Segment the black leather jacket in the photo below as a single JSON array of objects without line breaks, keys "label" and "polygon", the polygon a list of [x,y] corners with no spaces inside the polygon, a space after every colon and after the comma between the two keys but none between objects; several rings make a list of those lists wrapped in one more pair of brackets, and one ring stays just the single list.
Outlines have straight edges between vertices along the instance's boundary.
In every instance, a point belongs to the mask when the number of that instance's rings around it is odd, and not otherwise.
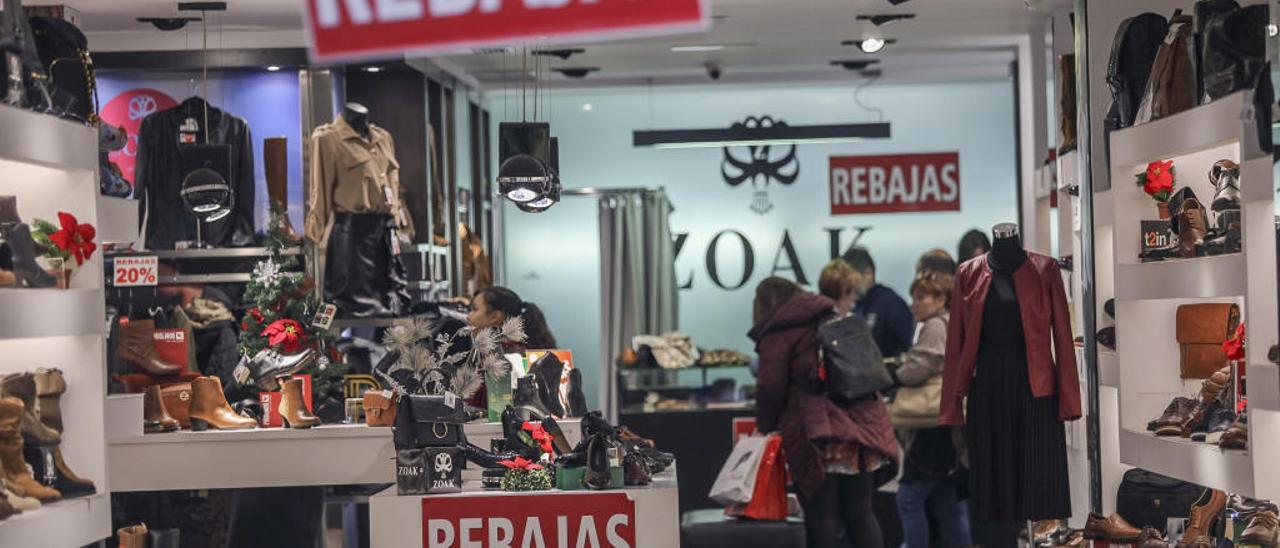
[{"label": "black leather jacket", "polygon": [[[136,169],[135,194],[140,200],[140,223],[145,219],[145,246],[149,249],[173,249],[175,241],[196,240],[196,218],[185,210],[180,194],[183,175],[179,139],[179,128],[188,116],[204,124],[203,100],[193,96],[174,108],[152,114],[144,119],[139,130]],[[232,188],[234,201],[232,214],[220,220],[203,224],[201,237],[205,242],[217,246],[248,246],[254,242],[255,184],[253,146],[249,127],[245,120],[210,106],[208,113],[209,127],[207,143],[231,145],[231,158],[228,182]],[[202,127],[196,136],[196,143],[205,144],[205,133]]]}]

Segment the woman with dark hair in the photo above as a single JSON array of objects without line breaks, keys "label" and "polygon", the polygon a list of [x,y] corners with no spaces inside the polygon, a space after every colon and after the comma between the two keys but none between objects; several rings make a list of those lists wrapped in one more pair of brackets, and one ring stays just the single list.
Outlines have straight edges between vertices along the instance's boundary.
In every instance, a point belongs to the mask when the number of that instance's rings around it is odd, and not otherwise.
[{"label": "woman with dark hair", "polygon": [[772,276],[757,286],[753,313],[755,325],[748,336],[755,341],[759,362],[756,417],[760,432],[780,431],[785,459],[796,484],[805,513],[808,546],[815,548],[836,547],[841,530],[846,530],[855,548],[883,547],[882,533],[871,506],[874,489],[896,476],[898,450],[885,404],[877,393],[852,403],[838,403],[828,398],[824,385],[825,374],[819,359],[818,327],[835,316],[833,300],[804,291],[788,280]]},{"label": "woman with dark hair", "polygon": [[557,348],[557,343],[548,326],[542,311],[535,304],[523,301],[515,292],[506,287],[486,287],[473,295],[468,321],[471,326],[478,329],[500,326],[509,318],[518,317],[522,319],[527,337],[524,347],[536,350],[548,350]]},{"label": "woman with dark hair", "polygon": [[965,233],[959,242],[956,262],[962,264],[967,261],[982,255],[990,251],[992,247],[991,241],[984,232],[976,229],[972,229]]}]

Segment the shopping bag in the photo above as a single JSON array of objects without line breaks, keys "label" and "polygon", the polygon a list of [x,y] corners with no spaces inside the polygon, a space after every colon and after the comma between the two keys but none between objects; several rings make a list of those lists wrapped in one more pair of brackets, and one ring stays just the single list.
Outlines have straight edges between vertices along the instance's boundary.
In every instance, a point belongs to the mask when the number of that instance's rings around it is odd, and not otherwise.
[{"label": "shopping bag", "polygon": [[780,436],[770,435],[760,461],[753,493],[749,502],[744,505],[734,505],[726,509],[727,515],[757,520],[781,521],[787,519],[788,509],[786,489],[787,481],[787,473],[784,462]]},{"label": "shopping bag", "polygon": [[740,439],[735,445],[728,459],[720,471],[709,494],[710,498],[721,504],[728,505],[746,504],[752,499],[760,462],[770,437],[762,436],[747,436]]}]

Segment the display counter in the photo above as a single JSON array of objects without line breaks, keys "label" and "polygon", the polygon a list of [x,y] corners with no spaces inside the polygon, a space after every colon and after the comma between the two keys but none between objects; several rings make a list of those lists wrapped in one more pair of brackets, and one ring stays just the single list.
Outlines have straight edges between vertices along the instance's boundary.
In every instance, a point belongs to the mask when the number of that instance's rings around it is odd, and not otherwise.
[{"label": "display counter", "polygon": [[378,548],[469,546],[578,546],[660,548],[679,546],[679,514],[677,504],[677,473],[675,465],[655,477],[649,486],[599,491],[563,491],[509,492],[484,490],[479,481],[466,481],[461,493],[418,496],[398,496],[394,485],[370,498],[371,547]]}]

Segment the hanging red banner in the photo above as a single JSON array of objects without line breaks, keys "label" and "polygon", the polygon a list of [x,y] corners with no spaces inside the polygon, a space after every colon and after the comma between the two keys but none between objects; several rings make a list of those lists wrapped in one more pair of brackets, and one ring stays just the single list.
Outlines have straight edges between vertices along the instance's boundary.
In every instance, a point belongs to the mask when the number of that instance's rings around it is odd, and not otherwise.
[{"label": "hanging red banner", "polygon": [[831,156],[829,172],[831,215],[902,212],[960,211],[960,176],[958,152],[938,153],[861,156]]},{"label": "hanging red banner", "polygon": [[636,547],[635,502],[622,493],[572,494],[551,494],[535,497],[514,495],[502,496],[422,497],[423,548],[442,548],[474,546],[503,546],[511,548],[589,546],[611,548]]},{"label": "hanging red banner", "polygon": [[395,57],[411,52],[420,54],[458,52],[485,45],[512,45],[527,42],[546,44],[557,42],[593,42],[611,39],[691,32],[707,28],[709,20],[704,0],[306,0],[306,24],[310,33],[312,59],[319,61],[359,58]]}]

